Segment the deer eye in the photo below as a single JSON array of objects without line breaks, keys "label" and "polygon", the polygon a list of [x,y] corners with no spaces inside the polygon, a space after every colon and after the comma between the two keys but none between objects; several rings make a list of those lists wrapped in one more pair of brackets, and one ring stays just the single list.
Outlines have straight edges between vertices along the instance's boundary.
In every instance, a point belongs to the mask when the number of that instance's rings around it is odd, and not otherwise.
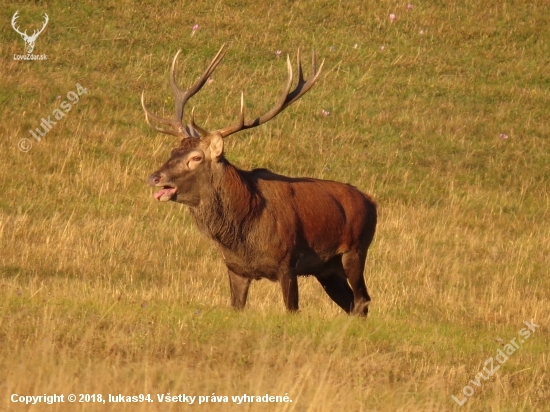
[{"label": "deer eye", "polygon": [[199,156],[195,156],[191,158],[193,159],[192,160],[197,162],[201,160],[201,157]]}]

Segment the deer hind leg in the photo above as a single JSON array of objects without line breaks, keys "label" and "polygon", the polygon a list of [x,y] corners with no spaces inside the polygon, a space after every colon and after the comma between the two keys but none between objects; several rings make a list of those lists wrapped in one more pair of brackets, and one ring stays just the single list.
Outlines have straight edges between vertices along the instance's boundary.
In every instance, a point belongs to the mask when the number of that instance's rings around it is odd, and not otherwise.
[{"label": "deer hind leg", "polygon": [[352,313],[361,316],[366,316],[368,312],[368,306],[370,302],[370,297],[368,294],[363,274],[366,256],[366,250],[363,254],[356,251],[350,250],[342,255],[342,265],[352,290],[354,303]]},{"label": "deer hind leg", "polygon": [[296,275],[285,271],[279,275],[279,280],[281,287],[283,295],[285,306],[288,311],[294,312],[298,311],[299,307],[298,290],[298,283]]},{"label": "deer hind leg", "polygon": [[230,282],[231,296],[231,304],[235,309],[242,310],[245,306],[247,300],[248,292],[251,281],[251,279],[239,275],[229,269],[228,270],[229,278]]},{"label": "deer hind leg", "polygon": [[347,281],[345,272],[340,260],[337,265],[324,270],[319,274],[315,276],[330,298],[348,314],[353,310],[354,304],[354,295]]}]

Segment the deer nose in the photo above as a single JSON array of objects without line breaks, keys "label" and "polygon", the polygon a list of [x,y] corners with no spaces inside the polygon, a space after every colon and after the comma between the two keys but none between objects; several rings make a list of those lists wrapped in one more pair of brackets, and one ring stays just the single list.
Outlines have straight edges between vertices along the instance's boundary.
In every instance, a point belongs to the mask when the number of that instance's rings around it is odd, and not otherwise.
[{"label": "deer nose", "polygon": [[148,177],[148,184],[152,186],[156,186],[157,185],[161,182],[162,178],[160,175],[156,174],[153,174]]}]

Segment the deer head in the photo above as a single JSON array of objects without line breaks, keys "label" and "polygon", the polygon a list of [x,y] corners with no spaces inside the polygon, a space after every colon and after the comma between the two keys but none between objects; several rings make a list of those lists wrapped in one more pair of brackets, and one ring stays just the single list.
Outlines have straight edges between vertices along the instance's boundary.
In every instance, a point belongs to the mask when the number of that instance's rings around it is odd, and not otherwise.
[{"label": "deer head", "polygon": [[312,67],[312,72],[308,80],[304,79],[299,50],[297,56],[299,78],[296,87],[291,91],[293,80],[293,73],[290,59],[287,55],[288,79],[278,102],[273,108],[261,116],[252,120],[246,121],[244,111],[244,95],[241,93],[241,104],[239,121],[235,124],[212,132],[207,131],[195,123],[193,109],[189,125],[183,126],[184,107],[187,101],[200,90],[225,55],[225,45],[223,45],[210,64],[196,82],[188,90],[181,90],[177,85],[174,72],[179,50],[175,56],[172,63],[170,75],[170,82],[173,92],[175,104],[175,114],[173,119],[165,119],[152,114],[145,106],[143,92],[141,99],[147,123],[154,129],[164,133],[183,138],[180,146],[172,150],[170,159],[157,171],[152,174],[148,180],[149,185],[161,188],[154,196],[159,201],[176,201],[191,206],[195,206],[200,202],[202,190],[207,190],[214,168],[218,167],[227,161],[223,158],[224,139],[234,133],[258,126],[269,121],[302,96],[310,89],[319,77],[324,62],[316,70],[316,56],[313,52]]},{"label": "deer head", "polygon": [[17,33],[21,35],[26,44],[27,54],[31,54],[33,51],[37,37],[42,33],[48,23],[49,19],[48,15],[44,12],[44,18],[45,20],[41,29],[37,31],[36,29],[31,36],[28,36],[26,30],[22,33],[17,26],[16,28],[16,20],[19,16],[18,15],[18,11],[16,11],[12,18],[12,26]]}]

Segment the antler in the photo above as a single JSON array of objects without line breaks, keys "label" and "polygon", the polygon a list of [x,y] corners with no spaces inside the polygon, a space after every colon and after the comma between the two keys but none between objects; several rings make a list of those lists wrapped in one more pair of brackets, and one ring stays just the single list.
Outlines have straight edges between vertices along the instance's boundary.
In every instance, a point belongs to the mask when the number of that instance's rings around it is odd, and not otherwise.
[{"label": "antler", "polygon": [[13,16],[12,19],[11,24],[12,22],[12,26],[16,32],[22,36],[27,37],[26,30],[23,34],[20,30],[19,32],[19,27],[17,27],[15,26],[16,22],[16,20],[19,16],[18,15],[18,11],[16,11]]},{"label": "antler", "polygon": [[[168,119],[162,118],[153,114],[145,107],[144,100],[144,92],[142,92],[141,101],[144,110],[147,123],[154,129],[164,133],[186,138],[194,136],[207,134],[208,133],[194,123],[194,114],[192,113],[191,123],[186,127],[183,126],[184,107],[187,101],[203,87],[209,77],[223,58],[225,54],[225,44],[224,44],[203,73],[195,83],[188,90],[182,90],[177,86],[175,78],[175,67],[177,58],[181,50],[176,53],[172,63],[170,75],[170,82],[173,93],[175,104],[175,113],[173,119]],[[149,119],[153,119],[156,122],[171,127],[171,129],[167,129],[152,125]]]},{"label": "antler", "polygon": [[42,28],[38,31],[34,31],[32,36],[29,37],[33,40],[35,40],[40,35],[45,28],[49,21],[49,17],[45,12],[44,15],[45,21],[43,24]]},{"label": "antler", "polygon": [[316,55],[313,51],[312,64],[312,72],[310,76],[307,80],[304,79],[300,56],[300,51],[298,48],[297,56],[297,60],[299,71],[299,76],[298,83],[294,90],[290,92],[293,79],[292,67],[289,56],[287,56],[288,79],[280,99],[278,103],[270,110],[263,115],[251,121],[245,121],[244,110],[244,94],[241,94],[241,110],[239,123],[216,131],[224,138],[232,134],[245,129],[256,127],[270,120],[276,116],[291,104],[297,100],[307,92],[314,84],[321,73],[324,62],[324,59],[317,71],[316,67]]},{"label": "antler", "polygon": [[28,37],[26,29],[23,33],[19,30],[19,27],[16,27],[16,20],[19,16],[17,11],[16,11],[12,18],[12,26],[16,32],[22,36],[27,40],[31,41],[36,39],[41,33],[45,28],[49,20],[49,16],[45,13],[44,14],[45,22],[44,22],[42,27],[38,32],[34,29],[33,35],[29,36]]}]

